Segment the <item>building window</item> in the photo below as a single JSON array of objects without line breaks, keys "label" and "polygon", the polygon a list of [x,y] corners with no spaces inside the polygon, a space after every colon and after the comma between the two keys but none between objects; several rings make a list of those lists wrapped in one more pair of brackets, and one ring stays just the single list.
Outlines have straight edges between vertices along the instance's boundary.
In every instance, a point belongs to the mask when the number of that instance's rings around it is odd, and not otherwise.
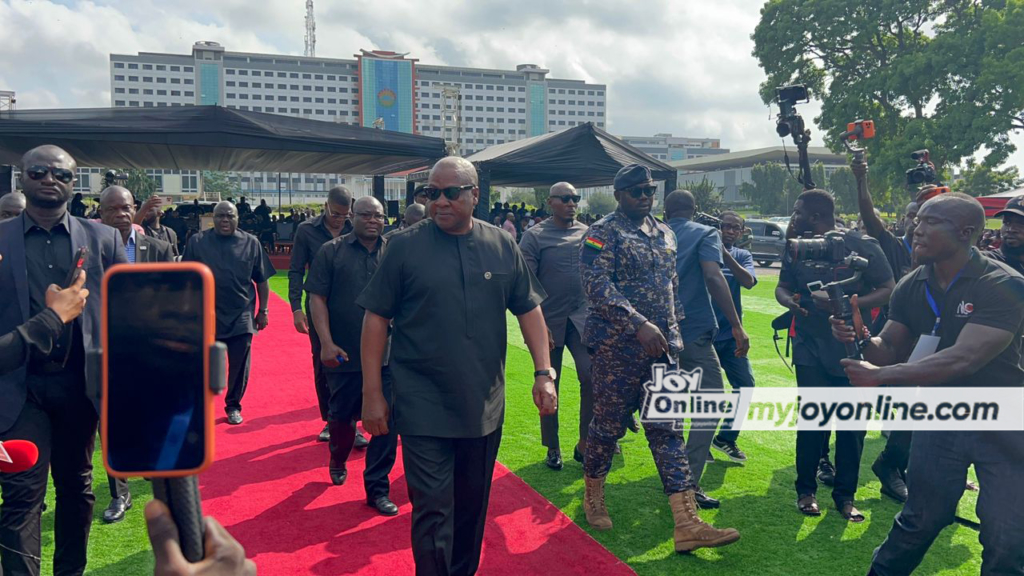
[{"label": "building window", "polygon": [[151,89],[146,89],[142,91],[144,95],[153,95],[153,90]]},{"label": "building window", "polygon": [[180,67],[178,66],[171,66],[170,69],[170,71],[174,72],[178,72],[180,71]]},{"label": "building window", "polygon": [[120,107],[124,107],[125,105],[125,101],[123,100],[116,100],[115,102],[115,106]]},{"label": "building window", "polygon": [[115,75],[114,77],[115,81],[124,81],[125,79],[126,78],[122,75]]},{"label": "building window", "polygon": [[115,64],[114,62],[114,68],[118,69],[122,69],[125,68],[125,64],[120,62],[116,62]]},{"label": "building window", "polygon": [[168,95],[167,94],[167,91],[165,90],[157,90],[157,95],[164,96]]},{"label": "building window", "polygon": [[235,73],[236,73],[234,69],[226,69],[225,71],[226,75],[235,75]]},{"label": "building window", "polygon": [[137,70],[138,68],[138,64],[133,63],[129,63],[128,65],[128,69],[132,69]]},{"label": "building window", "polygon": [[188,85],[192,85],[194,84],[194,80],[189,78],[185,78],[187,79],[184,79],[184,84]]},{"label": "building window", "polygon": [[190,91],[185,91],[184,94],[185,97],[194,97],[194,92]]},{"label": "building window", "polygon": [[157,83],[165,84],[167,83],[167,79],[164,77],[157,77],[156,80]]},{"label": "building window", "polygon": [[226,83],[225,83],[227,87],[235,87],[236,85],[234,81],[226,81]]},{"label": "building window", "polygon": [[170,93],[171,96],[181,96],[181,92],[176,90],[172,90]]},{"label": "building window", "polygon": [[181,83],[181,79],[177,78],[171,78],[170,81],[173,84],[179,84]]},{"label": "building window", "polygon": [[183,72],[187,73],[191,73],[194,72],[194,68],[189,66],[187,66],[183,68]]},{"label": "building window", "polygon": [[129,94],[139,94],[139,90],[135,88],[130,88],[129,90]]},{"label": "building window", "polygon": [[148,64],[143,64],[143,70],[151,70],[153,69],[152,65]]},{"label": "building window", "polygon": [[125,89],[123,88],[115,88],[115,94],[123,94],[125,93]]}]

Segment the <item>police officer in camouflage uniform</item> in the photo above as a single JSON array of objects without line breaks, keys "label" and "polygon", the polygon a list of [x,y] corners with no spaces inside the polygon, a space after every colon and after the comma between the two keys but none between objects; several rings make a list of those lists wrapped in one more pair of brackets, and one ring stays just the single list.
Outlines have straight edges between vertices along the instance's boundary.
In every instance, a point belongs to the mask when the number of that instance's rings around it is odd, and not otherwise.
[{"label": "police officer in camouflage uniform", "polygon": [[[650,215],[656,190],[649,167],[634,164],[621,169],[613,180],[618,209],[591,226],[581,246],[580,263],[583,285],[591,308],[584,329],[584,343],[592,350],[594,415],[590,428],[584,465],[585,481],[584,511],[589,525],[601,531],[613,527],[604,500],[604,481],[610,469],[616,441],[624,435],[626,417],[640,407],[653,363],[674,361],[683,345],[677,320],[683,316],[675,301],[678,284],[675,262],[676,240],[673,230]],[[673,423],[644,422],[645,432],[673,512],[675,549],[680,552],[729,544],[740,538],[735,529],[718,530],[702,521],[697,514],[694,481],[688,465],[682,431],[674,429]]]}]

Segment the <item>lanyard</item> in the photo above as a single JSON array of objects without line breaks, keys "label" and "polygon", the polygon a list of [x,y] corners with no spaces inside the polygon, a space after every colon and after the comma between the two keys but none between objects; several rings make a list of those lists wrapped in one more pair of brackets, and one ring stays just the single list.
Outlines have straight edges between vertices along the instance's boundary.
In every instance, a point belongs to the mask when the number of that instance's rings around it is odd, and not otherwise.
[{"label": "lanyard", "polygon": [[[940,311],[927,283],[925,281],[926,298],[936,318],[931,335],[935,337],[940,326],[941,316]],[[944,295],[948,293],[960,276],[966,266],[966,264],[957,274],[946,288]]]},{"label": "lanyard", "polygon": [[912,248],[906,237],[903,238],[903,243],[907,250],[910,255],[912,256]]}]

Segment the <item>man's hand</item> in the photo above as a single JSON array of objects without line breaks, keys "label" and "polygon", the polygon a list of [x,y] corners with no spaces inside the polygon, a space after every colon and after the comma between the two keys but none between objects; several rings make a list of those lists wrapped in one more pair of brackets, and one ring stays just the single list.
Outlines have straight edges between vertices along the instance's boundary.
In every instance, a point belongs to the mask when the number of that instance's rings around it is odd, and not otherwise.
[{"label": "man's hand", "polygon": [[267,328],[269,323],[268,312],[266,311],[260,311],[255,318],[255,326],[257,331],[261,331]]},{"label": "man's hand", "polygon": [[303,310],[300,309],[293,312],[293,324],[298,333],[309,334],[309,325],[305,314]]},{"label": "man's hand", "polygon": [[363,399],[361,419],[364,430],[374,436],[382,436],[388,434],[389,407],[386,400],[382,394],[372,395],[364,394]]},{"label": "man's hand", "polygon": [[82,314],[89,292],[84,286],[86,279],[86,271],[82,269],[70,287],[62,290],[55,284],[51,284],[46,291],[45,300],[47,307],[52,309],[66,325]]},{"label": "man's hand", "polygon": [[658,357],[669,353],[669,347],[666,339],[658,327],[650,322],[646,322],[636,331],[636,337],[640,342],[646,354],[652,357]]},{"label": "man's hand", "polygon": [[555,414],[557,410],[557,405],[558,401],[553,380],[548,376],[537,376],[533,388],[533,396],[535,404],[538,408],[541,416],[546,416]]},{"label": "man's hand", "polygon": [[855,178],[859,181],[863,180],[867,175],[868,171],[868,166],[865,160],[853,160],[850,166],[851,170],[855,176]]},{"label": "man's hand", "polygon": [[800,304],[800,294],[794,294],[789,300],[786,304],[786,307],[792,311],[795,315],[799,315],[804,317],[808,317],[810,312],[804,308]]},{"label": "man's hand", "polygon": [[812,300],[816,308],[825,312],[831,312],[831,308],[828,293],[822,290],[811,291]]},{"label": "man's hand", "polygon": [[345,351],[332,342],[330,343],[322,343],[321,350],[321,363],[327,367],[334,368],[340,366],[341,362],[338,361],[337,357],[341,356],[346,362],[349,361],[349,357]]},{"label": "man's hand", "polygon": [[178,530],[166,505],[158,500],[153,500],[146,504],[145,515],[148,533],[155,557],[154,576],[253,576],[257,574],[256,565],[250,560],[246,559],[244,549],[221,525],[218,521],[210,517],[205,517],[205,548],[206,556],[199,563],[191,564],[185,559],[180,548]]},{"label": "man's hand", "polygon": [[[829,319],[831,326],[833,336],[840,342],[845,344],[854,342],[857,340],[855,327],[847,324],[842,320],[830,315]],[[861,340],[865,340],[870,338],[870,332],[866,326],[862,326]]]},{"label": "man's hand", "polygon": [[843,367],[852,386],[859,387],[877,387],[881,384],[882,372],[884,369],[862,360],[848,359],[842,359],[840,362]]},{"label": "man's hand", "polygon": [[152,210],[162,208],[164,203],[163,199],[155,195],[146,199],[137,212],[134,219],[134,223],[141,225],[149,215]]},{"label": "man's hand", "polygon": [[555,348],[555,344],[552,331],[548,327],[547,332],[549,350],[553,350]]},{"label": "man's hand", "polygon": [[750,345],[749,337],[742,326],[732,326],[732,334],[736,344],[735,356],[739,358],[746,357],[749,351]]}]

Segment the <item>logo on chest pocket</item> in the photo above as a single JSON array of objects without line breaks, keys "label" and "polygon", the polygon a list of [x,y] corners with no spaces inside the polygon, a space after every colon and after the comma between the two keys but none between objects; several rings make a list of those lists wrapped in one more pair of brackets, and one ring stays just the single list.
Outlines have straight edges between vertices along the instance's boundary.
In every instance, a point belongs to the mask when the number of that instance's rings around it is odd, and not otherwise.
[{"label": "logo on chest pocket", "polygon": [[970,316],[974,311],[974,307],[973,303],[961,301],[957,307],[956,316],[959,318],[966,318]]}]

